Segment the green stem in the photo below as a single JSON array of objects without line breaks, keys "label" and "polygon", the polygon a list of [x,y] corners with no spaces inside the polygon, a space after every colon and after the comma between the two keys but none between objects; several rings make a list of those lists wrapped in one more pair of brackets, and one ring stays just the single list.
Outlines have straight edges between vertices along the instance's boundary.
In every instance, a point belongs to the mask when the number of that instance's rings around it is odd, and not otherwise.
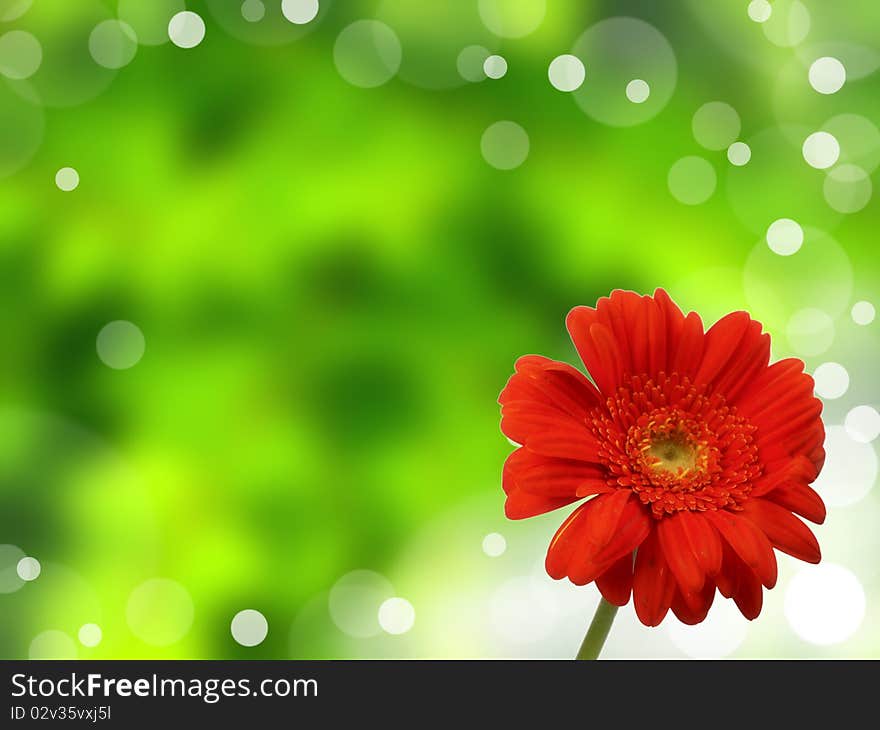
[{"label": "green stem", "polygon": [[576,656],[576,660],[594,660],[598,658],[612,626],[618,607],[601,598],[587,633]]}]

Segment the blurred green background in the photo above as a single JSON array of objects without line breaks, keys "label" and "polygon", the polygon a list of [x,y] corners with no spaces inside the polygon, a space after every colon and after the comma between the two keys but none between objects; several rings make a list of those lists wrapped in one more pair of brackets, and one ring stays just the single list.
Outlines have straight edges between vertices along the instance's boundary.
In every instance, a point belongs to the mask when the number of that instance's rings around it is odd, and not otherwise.
[{"label": "blurred green background", "polygon": [[[191,49],[169,42],[169,20],[185,8],[183,0],[0,0],[0,656],[119,658],[505,657],[573,655],[597,599],[596,590],[553,583],[542,571],[545,546],[566,512],[515,524],[503,519],[500,467],[512,447],[499,432],[496,398],[519,355],[533,352],[577,362],[564,328],[565,312],[620,287],[647,293],[660,285],[709,324],[730,309],[748,308],[773,336],[774,356],[801,355],[811,372],[823,365],[830,462],[818,486],[829,505],[829,521],[817,531],[827,562],[809,569],[781,557],[781,580],[752,625],[719,601],[704,626],[641,628],[627,606],[608,641],[608,656],[880,656],[880,497],[875,493],[878,326],[872,314],[880,282],[872,178],[880,160],[880,6],[870,0],[597,2],[571,0],[321,1],[316,17],[308,1],[210,0],[185,2],[205,23],[205,37]],[[584,84],[570,94],[553,87],[547,68],[561,54],[575,54],[587,67]],[[834,93],[817,92],[808,70],[819,57],[834,57],[846,68],[846,83]],[[801,145],[817,130],[833,134],[840,152],[823,170],[809,165]],[[804,241],[792,256],[768,247],[767,230],[778,218],[797,221]],[[504,76],[486,79],[481,65],[490,52],[506,59]],[[651,96],[637,104],[624,94],[630,79],[646,80]],[[727,160],[728,144],[747,142],[752,157],[740,167]],[[260,621],[229,624],[244,608],[261,612],[269,627],[262,643]],[[176,41],[199,40],[199,26],[188,16]],[[19,578],[25,555],[40,561],[36,580]]]}]

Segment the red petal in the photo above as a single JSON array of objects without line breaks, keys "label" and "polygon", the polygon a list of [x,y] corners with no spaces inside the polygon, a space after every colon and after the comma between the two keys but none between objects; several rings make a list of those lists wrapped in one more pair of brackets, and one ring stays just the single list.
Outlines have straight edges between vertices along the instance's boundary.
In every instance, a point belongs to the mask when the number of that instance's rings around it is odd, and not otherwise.
[{"label": "red petal", "polygon": [[596,321],[608,327],[616,339],[624,373],[654,376],[660,372],[671,372],[672,358],[677,351],[685,318],[681,311],[672,301],[664,290],[658,288],[652,296],[641,296],[631,291],[615,290],[609,297],[600,299],[596,307]]},{"label": "red petal", "polygon": [[802,484],[790,483],[778,487],[766,494],[765,498],[817,524],[822,524],[826,516],[826,508],[820,496],[811,488]]},{"label": "red petal", "polygon": [[505,503],[505,514],[508,519],[517,520],[532,517],[552,511],[576,501],[578,497],[574,496],[568,497],[550,497],[528,493],[514,486],[507,491],[507,497]]},{"label": "red petal", "polygon": [[690,545],[703,569],[708,576],[714,576],[719,572],[722,562],[722,545],[720,537],[717,531],[705,518],[701,513],[697,512],[681,513],[683,527]]},{"label": "red petal", "polygon": [[675,580],[664,558],[655,529],[642,544],[637,553],[634,571],[633,594],[635,610],[641,622],[648,626],[656,626],[662,621],[670,607],[676,585]]},{"label": "red petal", "polygon": [[584,496],[613,490],[606,482],[604,469],[596,465],[578,461],[541,456],[523,447],[516,450],[510,454],[505,462],[503,472],[503,482],[506,492],[514,486],[526,492],[551,497]]},{"label": "red petal", "polygon": [[[605,344],[601,345],[595,341],[592,329],[598,321],[596,310],[585,306],[579,306],[572,309],[566,317],[566,325],[578,353],[591,376],[601,392],[607,395],[614,392],[620,381],[620,354],[616,347],[609,349]],[[609,336],[602,336],[602,343],[607,343]]]},{"label": "red petal", "polygon": [[764,461],[764,475],[755,482],[751,493],[753,497],[763,496],[779,487],[789,483],[805,484],[814,480],[818,473],[816,467],[806,455],[800,454],[793,457],[787,456],[773,462]]},{"label": "red petal", "polygon": [[[790,454],[805,448],[813,448],[809,442],[813,440],[818,432],[810,427],[820,424],[819,417],[823,408],[822,401],[804,393],[799,396],[795,393],[791,398],[779,402],[775,410],[749,418],[758,427],[757,438],[759,447],[765,447],[768,443],[778,445],[784,441],[789,441],[789,448],[782,452]],[[805,435],[810,438],[804,440]]]},{"label": "red petal", "polygon": [[[608,297],[600,298],[595,308],[577,307],[570,312],[567,321],[568,328],[579,354],[602,392],[611,395],[621,383],[624,374],[656,376],[659,372],[672,372],[679,352],[685,364],[696,348],[697,364],[702,350],[703,329],[697,315],[691,315],[686,333],[685,318],[681,311],[671,300],[665,291],[658,289],[653,296],[643,296],[631,291],[616,290]],[[694,374],[689,369],[682,374]]]},{"label": "red petal", "polygon": [[753,571],[745,564],[726,543],[723,549],[724,555],[722,569],[716,578],[719,591],[726,597],[733,599],[743,615],[751,621],[759,615],[762,607],[763,597],[760,581]]},{"label": "red petal", "polygon": [[589,506],[592,500],[581,505],[569,515],[557,531],[551,541],[545,561],[545,567],[548,574],[553,578],[558,580],[566,576],[573,552],[577,548]]},{"label": "red petal", "polygon": [[696,313],[690,312],[685,319],[677,352],[674,358],[671,370],[683,376],[693,377],[699,366],[703,356],[705,336],[701,319]]},{"label": "red petal", "polygon": [[823,443],[819,444],[810,450],[807,456],[817,469],[817,473],[821,470],[824,465],[826,454],[824,448],[824,441],[825,437],[824,430],[824,424],[820,423],[822,434],[822,441]]},{"label": "red petal", "polygon": [[744,562],[748,566],[755,572],[765,586],[772,588],[775,584],[777,576],[777,565],[771,546],[766,536],[751,522],[725,510],[711,510],[704,513],[706,517],[718,530],[724,539]]},{"label": "red petal", "polygon": [[667,562],[675,575],[681,590],[687,593],[694,593],[701,590],[706,576],[714,576],[720,570],[722,559],[722,545],[717,531],[700,512],[680,512],[663,518],[658,525],[660,539]]},{"label": "red petal", "polygon": [[594,436],[583,428],[572,424],[557,424],[532,434],[524,442],[532,451],[547,456],[572,459],[592,463],[597,463],[599,459],[599,445]]},{"label": "red petal", "polygon": [[619,353],[622,373],[645,373],[648,366],[646,348],[648,340],[647,333],[647,315],[645,304],[651,298],[644,298],[632,291],[616,290],[607,297],[600,298],[596,306],[596,321],[606,327],[614,339]]},{"label": "red petal", "polygon": [[[676,372],[693,378],[704,359],[704,330],[699,316],[692,312],[686,318],[663,289],[658,289],[653,296],[641,296],[633,292],[617,290],[597,302],[596,308],[577,307],[568,314],[567,325],[576,348],[599,389],[605,395],[613,394],[625,374],[655,377],[660,371]],[[754,352],[749,355],[750,374],[737,371],[726,382],[736,388],[759,369]],[[722,342],[716,335],[724,329],[723,325],[716,333],[715,339]],[[718,361],[719,368],[726,361]]]},{"label": "red petal", "polygon": [[[630,353],[630,362],[624,362],[625,371],[632,374],[650,373],[649,338],[649,305],[654,301],[649,297],[640,297],[637,293],[619,290],[612,293],[609,301],[604,304],[609,308],[615,304],[621,308],[626,326],[626,339],[629,345]],[[603,309],[601,301],[596,307],[601,317]],[[619,343],[621,339],[619,334],[617,339]]]},{"label": "red petal", "polygon": [[[580,543],[573,553],[569,566],[568,575],[572,582],[578,585],[584,585],[594,580],[625,552],[631,553],[634,547],[625,541],[621,544],[622,522],[628,503],[638,504],[636,500],[631,500],[633,493],[628,490],[619,490],[611,494],[600,495],[590,501],[591,506],[581,531]],[[618,537],[610,552],[607,548],[613,537]]]},{"label": "red petal", "polygon": [[736,350],[727,363],[715,377],[714,382],[715,391],[722,393],[728,401],[733,401],[740,392],[760,373],[767,369],[770,355],[770,338],[768,334],[762,334],[762,324],[754,320],[750,320],[746,331]]},{"label": "red petal", "polygon": [[647,511],[637,499],[630,499],[632,493],[627,490],[620,490],[612,494],[601,495],[588,501],[576,511],[577,517],[566,521],[557,533],[550,545],[546,564],[548,573],[555,578],[567,576],[576,584],[581,585],[591,582],[606,571],[624,555],[631,554],[640,545],[650,530],[652,521]]},{"label": "red petal", "polygon": [[501,431],[516,443],[531,445],[533,451],[549,456],[595,461],[598,444],[586,425],[593,408],[600,404],[600,397],[594,385],[581,373],[567,364],[537,356],[525,356],[516,362],[516,372],[509,380],[499,397],[502,408]]},{"label": "red petal", "polygon": [[681,622],[690,625],[698,624],[705,619],[713,602],[716,589],[715,584],[711,581],[707,581],[703,588],[696,594],[685,594],[680,589],[676,590],[672,600],[671,607],[674,614]]},{"label": "red petal", "polygon": [[633,301],[638,301],[638,295],[633,292],[616,290],[608,297],[603,297],[598,300],[596,307],[596,321],[606,326],[614,337],[620,353],[622,366],[625,372],[632,372],[632,350],[634,338],[631,328],[635,318],[631,315]]},{"label": "red petal", "polygon": [[679,513],[661,518],[657,527],[657,531],[661,547],[667,563],[675,576],[681,590],[686,593],[697,593],[702,589],[705,582],[705,572],[692,547],[684,525],[689,515]]},{"label": "red petal", "polygon": [[820,417],[822,403],[813,396],[814,385],[812,378],[802,372],[803,363],[795,358],[777,362],[768,368],[743,390],[736,404],[738,410],[758,428],[756,438],[762,460],[766,462],[779,461],[800,455],[810,456],[814,464],[814,472],[810,481],[814,478],[821,466],[821,446],[824,439],[824,430]]},{"label": "red petal", "polygon": [[565,494],[537,494],[528,492],[522,489],[517,478],[517,464],[532,457],[526,449],[520,448],[513,452],[506,460],[502,476],[502,486],[507,498],[505,502],[505,514],[510,519],[522,519],[549,512],[576,501],[579,497],[572,492]]},{"label": "red petal", "polygon": [[597,586],[605,599],[616,606],[623,606],[628,602],[631,594],[633,578],[633,555],[628,553],[619,559],[609,568],[596,579]]},{"label": "red petal", "polygon": [[763,600],[763,594],[760,580],[746,565],[740,564],[737,569],[739,576],[738,586],[733,598],[744,617],[753,621],[761,612]]},{"label": "red petal", "polygon": [[607,544],[615,533],[617,529],[627,503],[634,495],[629,489],[619,489],[610,494],[601,495],[591,500],[593,507],[591,511],[590,520],[591,529],[589,539],[596,552]]},{"label": "red petal", "polygon": [[637,499],[632,499],[626,503],[616,530],[608,542],[597,555],[597,560],[604,562],[613,562],[624,554],[633,552],[649,535],[654,525],[654,521],[651,517],[648,509]]},{"label": "red petal", "polygon": [[734,551],[726,542],[722,542],[722,552],[723,556],[721,569],[715,578],[719,592],[726,598],[732,598],[737,591],[739,583],[739,573],[737,567],[741,562]]},{"label": "red petal", "polygon": [[795,357],[789,357],[774,363],[744,388],[737,399],[737,407],[741,408],[748,403],[771,403],[780,395],[784,394],[788,388],[788,384],[796,380],[804,370],[803,360],[799,360]]},{"label": "red petal", "polygon": [[765,533],[773,546],[801,560],[811,563],[820,563],[821,553],[817,540],[809,528],[789,511],[769,501],[761,499],[751,499],[743,506],[743,515]]},{"label": "red petal", "polygon": [[758,412],[768,406],[772,406],[779,398],[791,390],[792,384],[796,385],[803,374],[804,362],[796,358],[786,358],[771,365],[742,390],[736,400],[736,405],[741,411],[745,408],[747,412]]},{"label": "red petal", "polygon": [[[596,363],[592,366],[600,370],[596,374],[591,367],[590,370],[597,382],[601,391],[607,395],[613,392],[622,382],[624,371],[624,365],[619,346],[609,328],[601,323],[591,325],[589,333],[594,347]],[[602,383],[598,382],[601,376]]]},{"label": "red petal", "polygon": [[595,386],[582,373],[566,363],[535,355],[519,357],[515,364],[515,373],[509,380],[507,385],[498,398],[500,404],[516,400],[534,400],[551,404],[579,419],[587,417],[591,409],[603,401]]},{"label": "red petal", "polygon": [[501,431],[515,442],[527,446],[534,452],[548,456],[573,459],[590,462],[597,462],[599,445],[596,439],[583,422],[577,420],[552,406],[524,401],[513,401],[502,406]]},{"label": "red petal", "polygon": [[730,368],[736,368],[737,362],[736,353],[748,331],[751,320],[747,313],[739,311],[728,314],[713,325],[705,334],[705,347],[702,360],[697,373],[694,377],[694,383],[698,384],[711,382]]},{"label": "red petal", "polygon": [[680,308],[674,303],[665,290],[657,288],[654,293],[654,299],[664,320],[665,346],[665,361],[658,369],[670,374],[674,369],[674,360],[680,344],[685,318]]}]

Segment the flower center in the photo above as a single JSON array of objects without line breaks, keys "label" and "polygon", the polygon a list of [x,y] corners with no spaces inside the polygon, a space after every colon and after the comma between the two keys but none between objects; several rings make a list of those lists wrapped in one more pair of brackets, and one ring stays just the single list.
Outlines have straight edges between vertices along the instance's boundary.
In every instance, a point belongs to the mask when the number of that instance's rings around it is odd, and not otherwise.
[{"label": "flower center", "polygon": [[762,472],[753,438],[755,427],[726,404],[723,397],[692,386],[687,378],[660,373],[655,380],[645,376],[630,376],[614,397],[607,398],[606,409],[597,408],[591,426],[601,445],[600,458],[608,470],[608,479],[611,486],[631,488],[657,517],[683,510],[703,510],[738,507],[748,498],[752,483]]},{"label": "flower center", "polygon": [[650,466],[656,470],[674,474],[685,473],[693,469],[696,464],[696,448],[690,444],[676,439],[660,438],[649,443],[647,453],[657,461]]}]

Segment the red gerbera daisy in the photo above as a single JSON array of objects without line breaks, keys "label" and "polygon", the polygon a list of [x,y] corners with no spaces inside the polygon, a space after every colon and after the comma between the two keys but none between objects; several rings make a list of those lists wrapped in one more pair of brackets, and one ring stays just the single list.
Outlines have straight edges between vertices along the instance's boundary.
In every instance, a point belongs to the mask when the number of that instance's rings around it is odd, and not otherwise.
[{"label": "red gerbera daisy", "polygon": [[513,520],[531,517],[587,498],[562,524],[549,546],[545,567],[550,576],[582,585],[595,581],[605,600],[620,607],[632,597],[639,620],[650,627],[659,624],[670,609],[683,623],[694,624],[705,619],[716,591],[733,600],[747,619],[755,619],[762,609],[762,586],[772,589],[778,576],[774,548],[813,564],[821,559],[816,537],[795,514],[819,524],[825,519],[825,504],[810,487],[824,461],[821,402],[813,396],[813,381],[798,358],[769,364],[770,338],[746,312],[731,312],[705,332],[699,316],[691,311],[686,317],[661,288],[651,297],[618,290],[592,307],[574,307],[566,321],[572,340],[593,381],[568,364],[533,355],[521,357],[500,397],[503,433],[520,446],[508,457],[503,470],[506,515]]}]

